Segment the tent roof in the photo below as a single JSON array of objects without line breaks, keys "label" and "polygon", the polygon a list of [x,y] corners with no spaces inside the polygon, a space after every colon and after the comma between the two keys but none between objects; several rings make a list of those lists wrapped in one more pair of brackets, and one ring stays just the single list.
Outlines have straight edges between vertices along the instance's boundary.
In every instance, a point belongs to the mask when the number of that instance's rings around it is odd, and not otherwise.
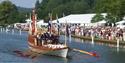
[{"label": "tent roof", "polygon": [[118,22],[115,24],[125,23],[125,20],[123,20]]},{"label": "tent roof", "polygon": [[44,23],[44,20],[39,20],[37,23],[37,24],[41,24]]},{"label": "tent roof", "polygon": [[[70,23],[91,23],[91,19],[92,19],[94,15],[97,15],[95,14],[73,14],[66,16],[58,19],[59,22],[62,23],[67,23],[65,22]],[[53,23],[57,23],[57,20],[53,20]],[[102,13],[102,15],[106,15],[106,13]]]}]

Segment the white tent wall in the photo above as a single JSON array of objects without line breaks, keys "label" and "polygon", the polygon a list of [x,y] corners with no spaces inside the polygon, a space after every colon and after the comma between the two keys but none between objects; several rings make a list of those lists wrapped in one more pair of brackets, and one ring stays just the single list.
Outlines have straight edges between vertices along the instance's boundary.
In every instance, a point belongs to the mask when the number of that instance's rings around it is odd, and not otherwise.
[{"label": "white tent wall", "polygon": [[121,20],[123,21],[116,22],[116,24],[120,24],[125,23],[125,20]]},{"label": "white tent wall", "polygon": [[37,25],[39,27],[43,26],[47,26],[48,24],[49,23],[44,23],[44,20],[38,20]]},{"label": "white tent wall", "polygon": [[125,20],[121,20],[123,21],[120,21],[116,23],[116,27],[125,28]]},{"label": "white tent wall", "polygon": [[98,22],[93,23],[95,27],[96,25],[96,27],[99,26],[104,26],[106,22],[107,21],[103,20]]}]

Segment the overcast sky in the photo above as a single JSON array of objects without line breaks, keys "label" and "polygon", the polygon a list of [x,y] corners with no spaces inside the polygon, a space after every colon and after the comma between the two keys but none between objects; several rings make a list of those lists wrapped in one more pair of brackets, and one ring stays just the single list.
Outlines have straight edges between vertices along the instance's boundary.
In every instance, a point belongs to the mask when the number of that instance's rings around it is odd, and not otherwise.
[{"label": "overcast sky", "polygon": [[[9,0],[13,3],[17,5],[16,6],[24,7],[29,8],[33,8],[35,5],[36,0]],[[3,1],[5,0],[0,0],[0,2]],[[42,0],[40,0],[40,1],[41,1]]]}]

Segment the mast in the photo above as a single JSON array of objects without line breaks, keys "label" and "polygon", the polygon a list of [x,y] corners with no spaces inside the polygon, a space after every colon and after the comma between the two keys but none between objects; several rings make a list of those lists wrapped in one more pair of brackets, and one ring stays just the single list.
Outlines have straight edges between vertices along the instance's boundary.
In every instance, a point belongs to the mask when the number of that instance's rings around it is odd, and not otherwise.
[{"label": "mast", "polygon": [[67,44],[66,45],[67,39],[67,35],[66,37],[67,33],[67,29],[66,31],[67,26],[67,22],[66,20],[65,29],[65,47]]},{"label": "mast", "polygon": [[51,35],[52,31],[52,14],[49,13],[49,21],[48,26],[48,30],[50,33]]},{"label": "mast", "polygon": [[[67,22],[65,18],[66,23],[65,24],[65,46],[67,46],[66,41],[67,43],[67,38],[66,33],[67,35],[66,31],[67,33],[66,27],[67,29]],[[65,17],[65,14],[63,12],[63,17]]]},{"label": "mast", "polygon": [[36,25],[37,15],[35,13],[35,9],[33,9],[32,12],[32,35],[36,35],[37,30]]},{"label": "mast", "polygon": [[31,20],[29,23],[28,21],[29,27],[29,34],[32,34],[32,27],[31,23],[32,23],[31,17],[31,13],[30,15],[29,18],[30,16],[29,20]]},{"label": "mast", "polygon": [[[32,34],[32,35],[36,36],[37,34],[37,27],[36,26],[37,16],[35,12],[35,9],[33,9],[32,12],[32,17],[31,18],[32,22],[31,26],[32,24],[32,32],[31,30]],[[34,41],[34,45],[37,46],[38,44],[37,40],[36,39],[35,37]]]},{"label": "mast", "polygon": [[58,15],[56,14],[57,25],[58,33],[58,37],[60,34],[60,26],[58,18]]}]

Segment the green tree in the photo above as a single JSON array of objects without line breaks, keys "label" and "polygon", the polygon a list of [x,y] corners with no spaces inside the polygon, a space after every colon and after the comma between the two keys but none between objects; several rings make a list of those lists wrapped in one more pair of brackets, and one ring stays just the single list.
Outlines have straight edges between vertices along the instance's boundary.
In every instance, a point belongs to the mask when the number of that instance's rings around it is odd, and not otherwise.
[{"label": "green tree", "polygon": [[9,1],[3,1],[0,5],[0,14],[1,20],[0,21],[1,23],[0,24],[2,25],[6,23],[7,24],[11,23],[9,21],[11,20],[7,19],[11,16],[14,16],[12,15],[13,13],[16,9],[14,4],[13,4]]},{"label": "green tree", "polygon": [[35,6],[36,10],[37,9],[40,7],[40,3],[39,0],[37,0]]},{"label": "green tree", "polygon": [[[124,0],[98,0],[96,1],[97,4],[96,4],[95,8],[97,13],[101,13],[104,12],[107,13],[106,19],[107,21],[112,23],[112,22],[114,23],[115,22],[122,20],[123,17],[124,17],[125,14],[125,11],[124,11],[125,9],[124,8],[125,7],[125,4],[124,4],[125,3]],[[124,10],[123,10],[124,9]]]},{"label": "green tree", "polygon": [[104,19],[103,15],[99,14],[96,14],[92,19],[91,21],[92,23],[104,20]]},{"label": "green tree", "polygon": [[25,15],[23,14],[25,13],[20,13],[15,5],[13,4],[8,0],[1,2],[0,5],[0,25],[3,25],[4,26],[18,22],[24,22],[24,19],[26,19]]},{"label": "green tree", "polygon": [[65,13],[65,15],[74,14],[88,13],[93,12],[93,8],[94,6],[95,0],[94,1],[92,0],[87,1],[89,0],[44,0],[40,3],[40,7],[38,13],[38,17],[44,19],[48,19],[48,13],[53,13],[54,18],[55,17],[57,13],[59,17],[62,17],[63,13]]}]

